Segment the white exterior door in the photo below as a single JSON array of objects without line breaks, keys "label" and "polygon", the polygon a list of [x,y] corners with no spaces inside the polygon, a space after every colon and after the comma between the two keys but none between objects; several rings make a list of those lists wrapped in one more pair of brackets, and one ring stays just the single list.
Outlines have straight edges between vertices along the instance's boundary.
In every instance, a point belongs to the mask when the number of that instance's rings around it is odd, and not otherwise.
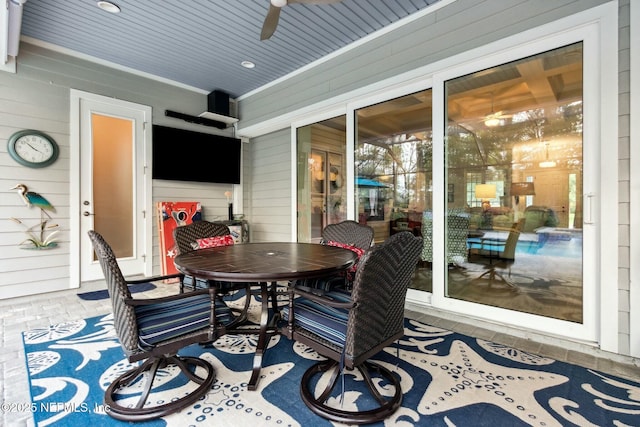
[{"label": "white exterior door", "polygon": [[72,214],[78,224],[79,244],[80,282],[102,279],[103,274],[86,231],[94,230],[101,234],[114,250],[120,267],[125,275],[151,275],[151,269],[151,243],[151,214],[148,210],[151,205],[151,181],[150,174],[145,175],[150,156],[150,127],[145,125],[151,118],[151,107],[91,94],[74,91],[72,95],[72,107],[76,106],[78,113],[78,145],[72,148],[78,159],[77,181],[78,185],[77,203],[71,205],[79,207]]}]

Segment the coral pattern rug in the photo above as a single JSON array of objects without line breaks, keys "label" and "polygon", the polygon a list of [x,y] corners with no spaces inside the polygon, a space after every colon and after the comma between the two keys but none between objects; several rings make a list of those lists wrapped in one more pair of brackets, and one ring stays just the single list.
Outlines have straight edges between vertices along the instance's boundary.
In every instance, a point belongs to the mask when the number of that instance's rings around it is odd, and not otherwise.
[{"label": "coral pattern rug", "polygon": [[[374,358],[400,376],[404,395],[401,409],[379,426],[623,426],[640,425],[640,384],[635,382],[448,331],[411,320],[405,320],[405,337]],[[186,348],[181,354],[197,355],[211,362],[217,370],[217,378],[210,392],[193,406],[159,420],[134,425],[181,426],[217,425],[224,426],[326,426],[335,425],[312,413],[300,399],[299,386],[303,372],[320,358],[314,351],[280,336],[273,337],[263,362],[262,376],[255,392],[247,389],[256,341],[255,335],[226,335],[217,341],[214,348],[195,345]],[[131,424],[115,420],[108,416],[103,405],[103,393],[113,378],[130,366],[114,333],[112,315],[106,315],[24,332],[23,336],[31,389],[33,415],[37,426],[115,426]],[[175,371],[168,369],[164,373],[167,391],[152,395],[154,399],[169,399],[176,394]],[[343,405],[347,408],[365,405],[359,392],[345,392]],[[362,378],[349,378],[360,384]]]}]

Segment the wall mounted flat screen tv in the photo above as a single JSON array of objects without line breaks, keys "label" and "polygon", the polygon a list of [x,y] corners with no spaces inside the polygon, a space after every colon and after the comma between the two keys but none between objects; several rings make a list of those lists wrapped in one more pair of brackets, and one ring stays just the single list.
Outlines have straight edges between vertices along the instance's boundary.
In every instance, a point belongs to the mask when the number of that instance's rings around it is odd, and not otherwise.
[{"label": "wall mounted flat screen tv", "polygon": [[153,179],[236,184],[240,184],[241,168],[241,140],[235,138],[155,125],[153,125],[153,138],[152,157],[153,161],[152,174]]}]

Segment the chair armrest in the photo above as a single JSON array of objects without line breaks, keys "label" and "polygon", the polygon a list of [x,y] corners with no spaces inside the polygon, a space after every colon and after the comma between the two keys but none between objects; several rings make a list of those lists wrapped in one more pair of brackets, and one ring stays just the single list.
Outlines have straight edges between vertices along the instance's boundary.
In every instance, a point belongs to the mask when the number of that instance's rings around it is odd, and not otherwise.
[{"label": "chair armrest", "polygon": [[124,300],[125,304],[131,306],[139,306],[155,304],[159,303],[166,302],[188,298],[204,294],[210,294],[213,301],[216,297],[217,289],[213,287],[210,288],[198,290],[186,293],[177,294],[169,296],[158,298],[141,298],[137,299],[133,298],[129,298]]},{"label": "chair armrest", "polygon": [[503,246],[505,245],[507,240],[506,239],[492,238],[482,238],[481,240],[481,244],[483,245],[487,244],[488,245]]},{"label": "chair armrest", "polygon": [[483,238],[481,242],[479,247],[474,248],[482,252],[488,252],[493,255],[494,253],[498,254],[504,251],[506,246],[506,239]]},{"label": "chair armrest", "polygon": [[160,276],[149,277],[140,279],[130,280],[126,280],[127,284],[137,284],[163,280],[177,278],[182,278],[184,275],[181,273],[177,273],[173,274]]},{"label": "chair armrest", "polygon": [[347,302],[339,302],[330,297],[326,295],[326,292],[320,289],[310,288],[302,286],[296,286],[294,289],[294,293],[298,295],[313,301],[333,307],[340,308],[349,309],[355,306],[355,302],[351,301]]},{"label": "chair armrest", "polygon": [[495,226],[491,228],[493,229],[491,230],[496,231],[500,231],[509,232],[514,230],[514,227],[507,227]]}]

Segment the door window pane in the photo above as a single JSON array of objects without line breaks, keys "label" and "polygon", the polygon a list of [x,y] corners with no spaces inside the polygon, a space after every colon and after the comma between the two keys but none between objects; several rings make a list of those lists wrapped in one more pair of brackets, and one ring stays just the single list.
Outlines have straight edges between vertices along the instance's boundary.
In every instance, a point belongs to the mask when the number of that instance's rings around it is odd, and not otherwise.
[{"label": "door window pane", "polygon": [[297,231],[297,241],[302,242],[320,242],[322,231],[326,225],[340,222],[346,220],[346,196],[345,175],[346,167],[345,160],[346,144],[345,115],[306,126],[297,129]]},{"label": "door window pane", "polygon": [[134,230],[133,157],[133,124],[131,120],[112,117],[96,114],[92,114],[93,156],[93,199],[94,229],[108,240],[118,258],[125,258],[134,256]]},{"label": "door window pane", "polygon": [[423,255],[411,288],[432,292],[431,259],[431,250],[432,168],[432,90],[419,92],[356,110],[355,181],[355,203],[358,221],[373,226],[375,242],[382,242],[392,234],[402,231],[409,231],[424,238]]},{"label": "door window pane", "polygon": [[467,253],[457,259],[450,259],[445,293],[447,297],[580,323],[583,319],[582,240],[583,104],[583,51],[581,42],[445,82],[446,100],[446,182],[450,189],[464,188],[460,198],[452,197],[447,205],[447,217],[465,217],[466,221],[447,221],[446,238],[448,245],[459,236],[461,227],[466,227]]}]

